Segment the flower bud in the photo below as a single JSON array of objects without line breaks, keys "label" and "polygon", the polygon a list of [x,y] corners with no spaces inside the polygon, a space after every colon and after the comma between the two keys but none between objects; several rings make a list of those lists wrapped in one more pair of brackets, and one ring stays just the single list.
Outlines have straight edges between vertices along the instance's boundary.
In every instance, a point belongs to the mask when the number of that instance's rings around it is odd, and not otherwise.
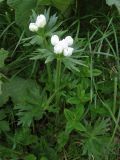
[{"label": "flower bud", "polygon": [[54,46],[54,53],[59,54],[61,54],[63,52],[63,48],[58,42],[58,44]]},{"label": "flower bud", "polygon": [[59,37],[57,35],[53,35],[51,38],[51,44],[54,46],[58,44],[59,42]]},{"label": "flower bud", "polygon": [[46,17],[45,16],[41,14],[42,15],[37,16],[36,23],[36,24],[38,27],[39,28],[44,28],[47,22],[46,21]]},{"label": "flower bud", "polygon": [[68,47],[66,48],[65,48],[63,53],[65,57],[66,56],[71,56],[73,52],[74,49],[72,47]]},{"label": "flower bud", "polygon": [[29,30],[33,32],[37,32],[38,30],[38,28],[35,23],[30,23],[29,26]]},{"label": "flower bud", "polygon": [[74,45],[73,44],[73,38],[71,36],[67,36],[65,39],[66,42],[68,46]]}]

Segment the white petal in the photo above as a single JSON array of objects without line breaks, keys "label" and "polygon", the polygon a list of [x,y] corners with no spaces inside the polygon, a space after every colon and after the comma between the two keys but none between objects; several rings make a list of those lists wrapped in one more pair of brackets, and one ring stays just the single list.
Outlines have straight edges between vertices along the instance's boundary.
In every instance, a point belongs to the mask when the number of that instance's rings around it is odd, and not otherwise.
[{"label": "white petal", "polygon": [[29,30],[33,32],[37,32],[38,30],[38,28],[35,23],[30,23],[29,26]]},{"label": "white petal", "polygon": [[67,47],[69,48],[65,48],[63,53],[65,57],[66,56],[71,56],[73,52],[74,49],[71,47]]},{"label": "white petal", "polygon": [[54,46],[54,53],[59,54],[61,54],[63,51],[63,47],[60,45],[58,44]]},{"label": "white petal", "polygon": [[68,45],[69,46],[73,45],[74,40],[73,39],[71,36],[67,36],[65,39],[65,40]]},{"label": "white petal", "polygon": [[57,35],[53,35],[51,38],[51,44],[54,46],[58,44],[59,42],[59,37]]},{"label": "white petal", "polygon": [[36,25],[40,28],[44,28],[46,24],[46,17],[45,16],[41,14],[42,15],[38,15],[36,21]]},{"label": "white petal", "polygon": [[60,44],[63,48],[64,49],[68,47],[68,45],[65,39],[64,39],[60,41],[59,42],[59,46]]}]

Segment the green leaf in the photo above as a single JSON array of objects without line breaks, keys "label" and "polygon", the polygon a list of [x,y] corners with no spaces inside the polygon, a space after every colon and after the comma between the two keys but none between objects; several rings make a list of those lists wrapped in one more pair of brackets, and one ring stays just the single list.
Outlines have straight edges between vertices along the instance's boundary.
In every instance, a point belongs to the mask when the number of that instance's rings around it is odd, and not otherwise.
[{"label": "green leaf", "polygon": [[41,157],[40,160],[49,160],[45,157]]},{"label": "green leaf", "polygon": [[64,109],[64,114],[68,122],[70,122],[79,121],[84,112],[84,107],[81,105],[78,106],[73,110],[72,111],[68,109]]},{"label": "green leaf", "polygon": [[0,133],[3,132],[9,131],[10,129],[9,124],[10,123],[5,120],[6,116],[6,113],[4,109],[1,109],[0,112]]},{"label": "green leaf", "polygon": [[0,110],[0,120],[2,120],[6,118],[6,115],[4,110]]},{"label": "green leaf", "polygon": [[4,83],[3,82],[2,89],[2,94],[0,98],[1,99],[0,104],[0,106],[4,104],[8,99],[10,96],[15,105],[20,104],[22,103],[23,105],[26,101],[28,94],[31,89],[31,87],[34,88],[36,88],[37,90],[38,86],[35,81],[34,81],[30,79],[25,79],[18,77],[15,78],[11,79],[8,81]]},{"label": "green leaf", "polygon": [[74,117],[75,119],[74,114],[74,113],[68,109],[64,109],[64,114],[67,120],[67,121],[71,122],[74,121]]},{"label": "green leaf", "polygon": [[71,0],[64,0],[66,1],[58,0],[38,0],[37,6],[38,5],[51,5],[55,7],[61,11],[62,12],[66,11],[66,9],[68,9],[70,5],[75,1]]},{"label": "green leaf", "polygon": [[58,0],[52,0],[53,5],[57,8],[61,10],[63,13],[67,8],[68,10],[68,7],[72,4],[73,0],[64,0],[66,1]]},{"label": "green leaf", "polygon": [[5,0],[0,0],[0,3],[4,1]]},{"label": "green leaf", "polygon": [[32,154],[27,155],[24,159],[25,160],[36,160],[37,158]]},{"label": "green leaf", "polygon": [[75,124],[74,122],[67,122],[65,132],[69,134],[73,131],[72,130],[76,129],[74,128]]},{"label": "green leaf", "polygon": [[71,97],[68,99],[68,103],[73,104],[80,104],[80,99],[77,98],[79,97]]},{"label": "green leaf", "polygon": [[54,57],[55,56],[51,55],[50,56],[49,55],[45,61],[45,65],[46,64],[53,61],[54,59]]},{"label": "green leaf", "polygon": [[8,5],[13,8],[15,9],[15,20],[18,25],[23,27],[27,27],[29,18],[31,14],[31,10],[35,8],[36,6],[36,0],[7,0]]},{"label": "green leaf", "polygon": [[59,145],[59,149],[61,149],[63,147],[65,147],[63,146],[67,143],[69,136],[66,132],[61,132],[58,137],[58,141],[57,139]]},{"label": "green leaf", "polygon": [[78,123],[75,123],[74,129],[76,129],[78,131],[86,131],[86,129],[80,122],[76,122]]},{"label": "green leaf", "polygon": [[10,130],[9,123],[7,121],[3,120],[1,121],[0,122],[0,134],[2,130],[3,131],[6,132],[4,131],[9,131]]},{"label": "green leaf", "polygon": [[4,62],[8,55],[8,51],[4,50],[5,49],[0,49],[0,68],[4,67]]},{"label": "green leaf", "polygon": [[93,73],[92,74],[94,77],[97,76],[101,75],[102,71],[101,73],[101,70],[95,69],[93,69]]},{"label": "green leaf", "polygon": [[77,121],[79,121],[82,116],[84,112],[84,106],[82,105],[78,105],[80,106],[77,106],[74,112],[76,118],[74,119]]},{"label": "green leaf", "polygon": [[18,147],[16,146],[19,146],[20,143],[25,146],[29,145],[36,144],[38,140],[37,137],[37,136],[31,134],[30,129],[26,127],[27,128],[23,128],[17,129],[14,135],[15,136],[11,135],[10,139],[11,138],[14,143],[14,149]]}]

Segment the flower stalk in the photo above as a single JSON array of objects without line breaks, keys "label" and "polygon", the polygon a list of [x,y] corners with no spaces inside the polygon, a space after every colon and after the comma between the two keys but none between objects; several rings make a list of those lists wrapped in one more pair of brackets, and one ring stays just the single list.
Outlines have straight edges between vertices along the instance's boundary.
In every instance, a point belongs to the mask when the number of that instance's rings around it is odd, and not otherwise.
[{"label": "flower stalk", "polygon": [[56,99],[56,106],[59,106],[60,99],[60,95],[58,91],[59,91],[61,79],[61,59],[60,55],[58,55],[57,59],[56,70],[55,81],[55,85]]}]

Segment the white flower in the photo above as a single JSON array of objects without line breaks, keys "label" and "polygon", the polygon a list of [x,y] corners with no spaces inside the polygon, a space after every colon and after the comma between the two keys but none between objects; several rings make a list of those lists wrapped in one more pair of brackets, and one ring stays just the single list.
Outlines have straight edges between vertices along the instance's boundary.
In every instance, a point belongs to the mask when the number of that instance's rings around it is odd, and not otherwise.
[{"label": "white flower", "polygon": [[33,32],[37,32],[38,30],[38,28],[35,23],[30,23],[29,26],[29,30]]},{"label": "white flower", "polygon": [[58,42],[58,44],[54,46],[54,53],[59,54],[61,54],[63,52],[63,48]]},{"label": "white flower", "polygon": [[59,41],[59,43],[57,43],[63,47],[63,49],[64,49],[68,47],[68,44],[64,38],[63,40]]},{"label": "white flower", "polygon": [[73,52],[74,48],[70,47],[69,46],[73,44],[73,40],[71,36],[67,36],[65,39],[61,40],[58,39],[60,38],[56,35],[53,35],[51,38],[51,43],[54,47],[54,53],[59,54],[63,53],[64,56],[71,56]]},{"label": "white flower", "polygon": [[36,20],[36,24],[38,27],[39,28],[44,28],[47,22],[46,21],[46,17],[42,14],[40,15],[38,15]]},{"label": "white flower", "polygon": [[69,47],[65,48],[63,52],[64,56],[71,56],[73,52],[74,49],[72,47]]},{"label": "white flower", "polygon": [[71,36],[67,36],[65,39],[66,42],[68,46],[74,45],[73,44],[73,38]]},{"label": "white flower", "polygon": [[53,35],[51,38],[51,44],[54,46],[58,44],[59,42],[59,37],[57,35]]}]

